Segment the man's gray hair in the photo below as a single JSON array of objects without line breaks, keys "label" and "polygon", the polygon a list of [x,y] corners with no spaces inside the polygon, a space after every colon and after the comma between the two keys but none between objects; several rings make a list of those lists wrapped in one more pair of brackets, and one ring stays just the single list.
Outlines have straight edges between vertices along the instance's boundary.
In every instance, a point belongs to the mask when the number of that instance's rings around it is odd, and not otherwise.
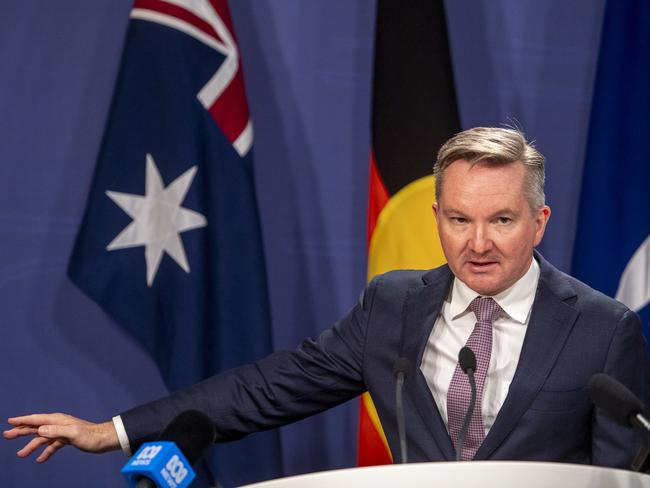
[{"label": "man's gray hair", "polygon": [[458,133],[444,144],[439,151],[434,165],[433,172],[435,179],[435,186],[436,200],[440,199],[445,170],[453,162],[462,159],[473,165],[480,162],[496,165],[502,165],[520,161],[524,164],[526,171],[524,186],[525,196],[532,210],[537,211],[545,204],[544,183],[545,183],[544,156],[526,140],[523,133],[518,130],[501,128],[477,127]]}]

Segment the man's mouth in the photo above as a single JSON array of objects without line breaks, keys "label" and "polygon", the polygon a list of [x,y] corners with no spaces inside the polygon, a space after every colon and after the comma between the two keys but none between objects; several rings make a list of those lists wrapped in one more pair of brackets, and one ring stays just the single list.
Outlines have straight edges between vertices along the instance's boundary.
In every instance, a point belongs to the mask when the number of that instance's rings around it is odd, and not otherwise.
[{"label": "man's mouth", "polygon": [[473,272],[485,272],[490,271],[499,264],[495,261],[468,261],[467,263]]}]

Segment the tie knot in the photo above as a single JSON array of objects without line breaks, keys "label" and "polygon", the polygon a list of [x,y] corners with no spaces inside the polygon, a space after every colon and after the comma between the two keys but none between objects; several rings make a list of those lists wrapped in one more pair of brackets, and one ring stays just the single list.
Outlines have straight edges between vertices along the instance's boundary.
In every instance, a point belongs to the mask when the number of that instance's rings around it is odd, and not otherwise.
[{"label": "tie knot", "polygon": [[502,311],[502,310],[496,301],[489,297],[482,297],[478,296],[470,304],[469,308],[476,314],[477,321],[491,324],[498,318]]}]

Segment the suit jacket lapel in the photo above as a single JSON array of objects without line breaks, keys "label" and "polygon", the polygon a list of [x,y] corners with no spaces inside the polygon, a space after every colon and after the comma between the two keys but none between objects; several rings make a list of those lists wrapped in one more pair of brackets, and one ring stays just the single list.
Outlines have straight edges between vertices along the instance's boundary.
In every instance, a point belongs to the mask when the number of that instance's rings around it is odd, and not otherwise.
[{"label": "suit jacket lapel", "polygon": [[487,459],[511,432],[527,409],[543,385],[558,357],[578,315],[578,311],[564,301],[576,294],[560,273],[536,253],[536,257],[540,263],[540,278],[536,296],[515,375],[504,403],[497,416],[493,425],[476,455],[475,460]]},{"label": "suit jacket lapel", "polygon": [[401,356],[409,359],[412,365],[411,373],[405,382],[404,386],[408,396],[416,406],[418,412],[431,432],[434,441],[445,460],[451,460],[455,458],[453,447],[445,426],[423,374],[420,369],[420,365],[429,336],[449,291],[453,275],[446,265],[428,272],[423,278],[424,285],[410,291],[403,304],[403,318],[404,328],[402,338]]}]

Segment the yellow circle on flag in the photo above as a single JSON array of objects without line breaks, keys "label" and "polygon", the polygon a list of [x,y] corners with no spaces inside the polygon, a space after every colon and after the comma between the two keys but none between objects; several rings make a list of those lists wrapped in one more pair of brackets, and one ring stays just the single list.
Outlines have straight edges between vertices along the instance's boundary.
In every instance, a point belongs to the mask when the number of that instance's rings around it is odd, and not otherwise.
[{"label": "yellow circle on flag", "polygon": [[434,177],[430,175],[418,179],[405,186],[390,198],[380,213],[370,243],[368,257],[368,278],[395,269],[427,269],[439,266],[446,262],[439,239],[435,220],[432,209],[432,204],[435,200],[434,185]]}]

